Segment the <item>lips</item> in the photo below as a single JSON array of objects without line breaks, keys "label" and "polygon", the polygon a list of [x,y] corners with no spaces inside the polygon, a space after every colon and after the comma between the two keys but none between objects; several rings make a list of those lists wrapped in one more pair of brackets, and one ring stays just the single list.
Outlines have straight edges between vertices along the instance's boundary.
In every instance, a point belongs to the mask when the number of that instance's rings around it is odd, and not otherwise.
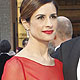
[{"label": "lips", "polygon": [[47,30],[45,31],[41,31],[44,33],[48,34],[52,34],[53,32],[53,30]]}]

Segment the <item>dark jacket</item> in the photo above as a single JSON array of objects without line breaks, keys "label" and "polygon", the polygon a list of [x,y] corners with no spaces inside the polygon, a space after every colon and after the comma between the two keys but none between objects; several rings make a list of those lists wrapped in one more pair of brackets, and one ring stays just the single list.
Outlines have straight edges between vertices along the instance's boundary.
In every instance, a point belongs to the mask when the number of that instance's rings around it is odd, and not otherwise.
[{"label": "dark jacket", "polygon": [[77,65],[79,60],[80,54],[80,37],[76,37],[78,38],[75,38],[63,43],[64,44],[61,44],[60,48],[53,54],[51,56],[58,59],[63,62],[63,70],[64,76],[64,80],[77,80]]},{"label": "dark jacket", "polygon": [[1,80],[1,77],[3,72],[4,66],[7,60],[11,58],[12,57],[7,54],[1,54],[0,57],[0,80]]}]

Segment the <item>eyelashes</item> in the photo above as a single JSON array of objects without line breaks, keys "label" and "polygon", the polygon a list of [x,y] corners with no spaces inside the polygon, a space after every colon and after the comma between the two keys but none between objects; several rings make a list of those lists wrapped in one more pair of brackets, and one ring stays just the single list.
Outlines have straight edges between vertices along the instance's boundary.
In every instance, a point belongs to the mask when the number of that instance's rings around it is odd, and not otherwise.
[{"label": "eyelashes", "polygon": [[51,16],[50,17],[54,19],[57,18],[57,15],[51,14]]},{"label": "eyelashes", "polygon": [[44,15],[39,15],[41,16],[37,17],[37,19],[44,19]]},{"label": "eyelashes", "polygon": [[[37,17],[37,19],[41,19],[41,20],[45,18],[47,16],[43,15],[41,15]],[[57,18],[57,15],[51,14],[49,18],[53,19]]]}]

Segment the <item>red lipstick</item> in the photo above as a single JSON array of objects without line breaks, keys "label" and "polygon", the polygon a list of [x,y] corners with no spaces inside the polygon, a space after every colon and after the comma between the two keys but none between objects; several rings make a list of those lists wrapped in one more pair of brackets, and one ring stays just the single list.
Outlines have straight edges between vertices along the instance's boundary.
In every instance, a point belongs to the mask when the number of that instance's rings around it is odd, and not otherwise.
[{"label": "red lipstick", "polygon": [[52,34],[53,32],[53,30],[47,30],[45,31],[41,31],[44,33],[48,34]]}]

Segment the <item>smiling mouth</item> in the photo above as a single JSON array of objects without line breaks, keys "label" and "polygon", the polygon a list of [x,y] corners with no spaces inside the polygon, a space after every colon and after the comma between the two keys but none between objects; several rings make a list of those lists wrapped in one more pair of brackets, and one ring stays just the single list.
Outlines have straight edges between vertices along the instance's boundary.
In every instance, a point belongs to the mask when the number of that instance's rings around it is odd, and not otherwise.
[{"label": "smiling mouth", "polygon": [[53,30],[47,30],[45,31],[41,31],[44,33],[48,34],[52,34],[53,32]]}]

